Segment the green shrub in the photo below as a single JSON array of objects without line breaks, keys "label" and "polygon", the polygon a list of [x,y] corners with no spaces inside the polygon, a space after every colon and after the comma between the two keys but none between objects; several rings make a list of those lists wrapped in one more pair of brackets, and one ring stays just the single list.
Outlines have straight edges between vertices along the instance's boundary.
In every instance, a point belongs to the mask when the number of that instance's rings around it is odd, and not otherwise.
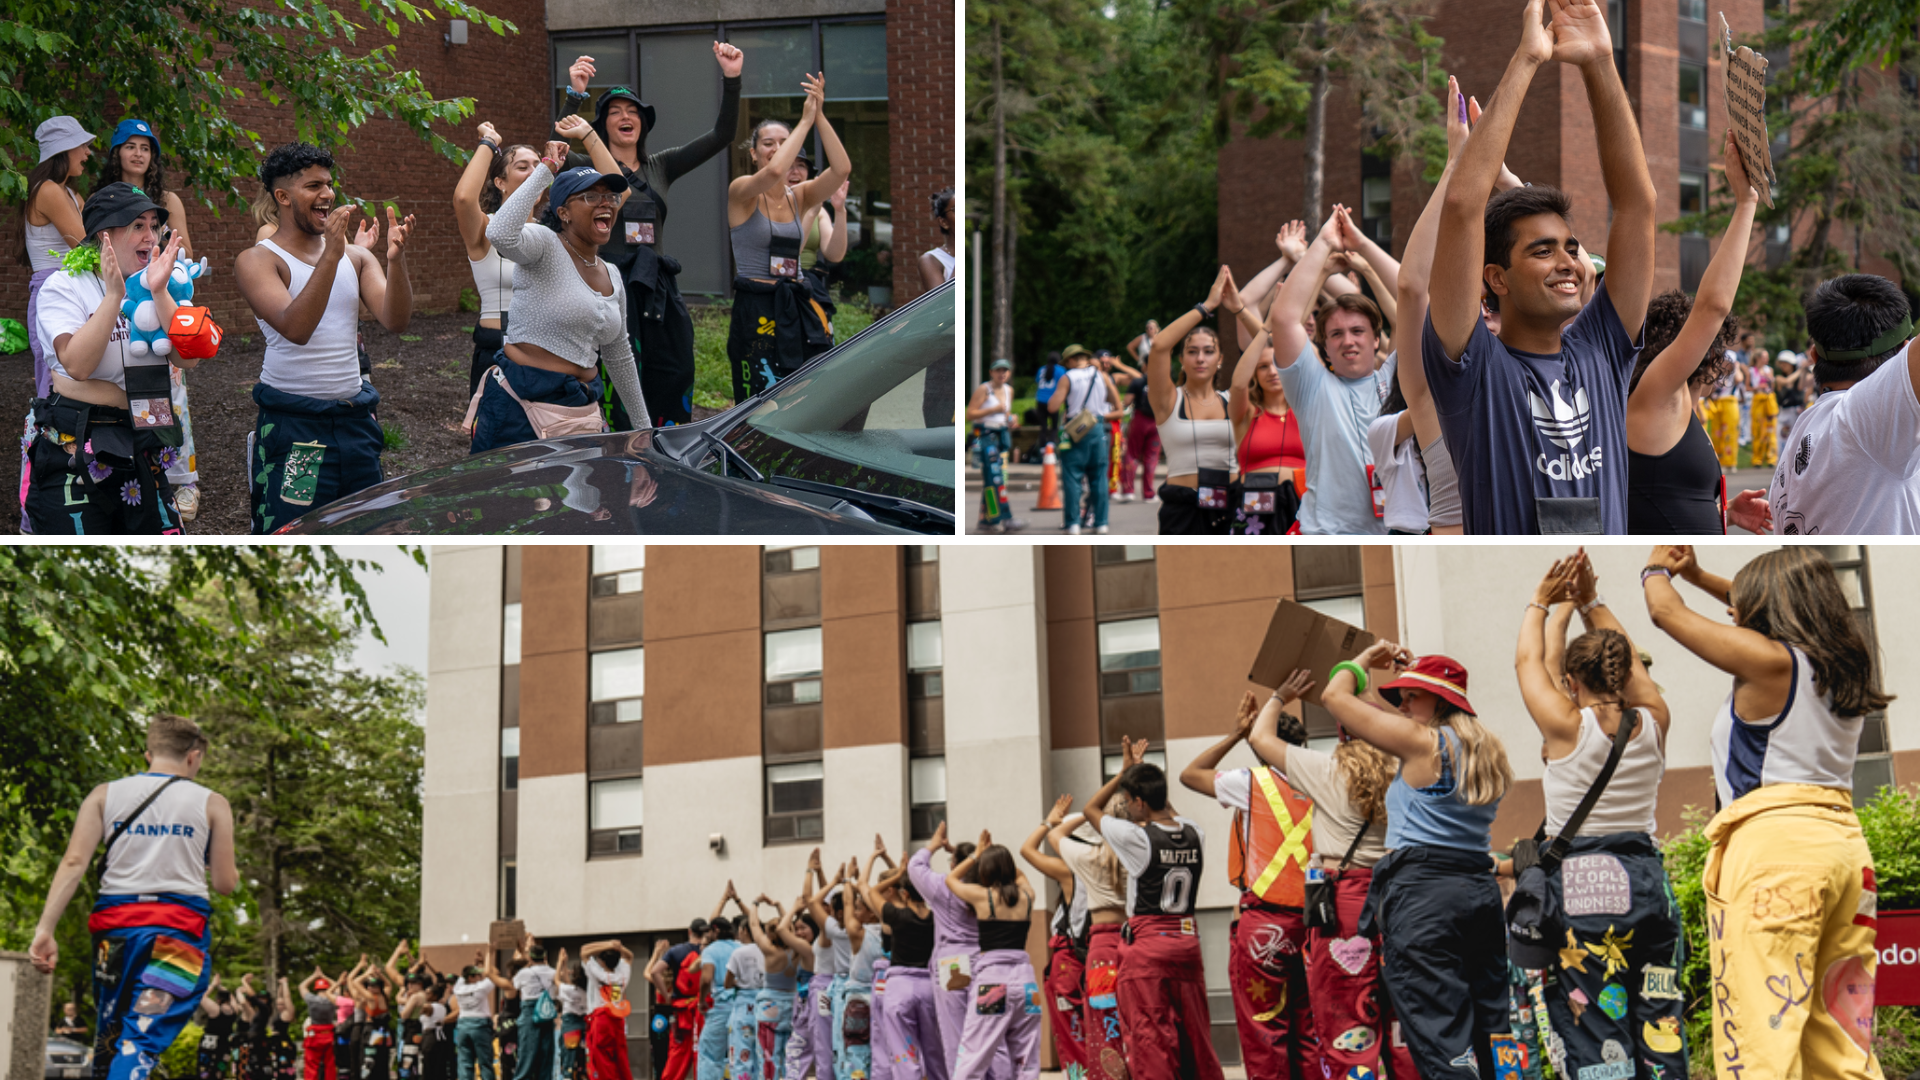
[{"label": "green shrub", "polygon": [[[1681,976],[1687,1011],[1686,1031],[1690,1054],[1690,1074],[1697,1079],[1713,1077],[1711,979],[1703,874],[1709,847],[1705,834],[1708,812],[1697,808],[1687,811],[1687,828],[1662,843],[1663,859],[1686,936],[1687,958]],[[1879,905],[1884,911],[1920,908],[1920,793],[1898,788],[1883,788],[1871,803],[1858,809],[1858,816],[1873,856]],[[1905,1077],[1920,1069],[1920,1009],[1885,1006],[1875,1009],[1875,1049],[1886,1077]]]},{"label": "green shrub", "polygon": [[169,1048],[162,1053],[159,1068],[167,1077],[186,1078],[198,1076],[198,1048],[203,1035],[203,1028],[196,1022],[189,1022]]},{"label": "green shrub", "polygon": [[458,311],[476,313],[480,311],[480,299],[478,293],[471,287],[461,289],[457,307]]},{"label": "green shrub", "polygon": [[[694,327],[696,376],[691,395],[692,405],[722,411],[734,404],[730,361],[726,346],[731,323],[731,305],[722,303],[689,306]],[[834,321],[836,343],[844,342],[870,325],[874,318],[873,309],[862,299],[838,303]]]}]

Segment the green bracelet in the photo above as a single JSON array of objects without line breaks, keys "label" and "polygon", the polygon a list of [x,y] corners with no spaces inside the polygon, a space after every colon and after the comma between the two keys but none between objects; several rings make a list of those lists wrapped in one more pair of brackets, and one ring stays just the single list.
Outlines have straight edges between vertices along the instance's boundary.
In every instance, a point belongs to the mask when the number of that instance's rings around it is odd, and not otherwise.
[{"label": "green bracelet", "polygon": [[1366,671],[1358,665],[1350,661],[1343,661],[1333,665],[1329,672],[1328,678],[1330,683],[1334,676],[1343,670],[1352,671],[1357,683],[1356,692],[1362,692],[1366,690],[1368,681]]}]

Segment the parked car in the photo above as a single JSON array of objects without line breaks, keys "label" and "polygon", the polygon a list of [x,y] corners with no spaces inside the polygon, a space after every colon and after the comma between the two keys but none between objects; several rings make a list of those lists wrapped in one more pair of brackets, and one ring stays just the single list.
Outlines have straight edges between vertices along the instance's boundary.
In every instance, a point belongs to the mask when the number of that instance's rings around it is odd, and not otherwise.
[{"label": "parked car", "polygon": [[757,396],[698,423],[649,430],[540,440],[501,449],[387,482],[315,510],[278,531],[307,534],[720,534],[725,535],[953,533],[956,478],[956,307],[951,282],[903,306]]},{"label": "parked car", "polygon": [[80,1080],[91,1075],[91,1049],[70,1039],[58,1036],[50,1036],[46,1042],[44,1080]]}]

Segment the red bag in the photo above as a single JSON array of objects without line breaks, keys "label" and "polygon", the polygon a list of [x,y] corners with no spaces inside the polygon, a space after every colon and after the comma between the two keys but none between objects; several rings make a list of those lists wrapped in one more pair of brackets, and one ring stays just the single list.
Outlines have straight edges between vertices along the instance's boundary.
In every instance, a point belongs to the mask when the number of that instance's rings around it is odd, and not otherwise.
[{"label": "red bag", "polygon": [[168,336],[181,358],[197,360],[209,359],[216,356],[224,331],[213,321],[209,308],[201,306],[182,306],[177,308],[171,323]]}]

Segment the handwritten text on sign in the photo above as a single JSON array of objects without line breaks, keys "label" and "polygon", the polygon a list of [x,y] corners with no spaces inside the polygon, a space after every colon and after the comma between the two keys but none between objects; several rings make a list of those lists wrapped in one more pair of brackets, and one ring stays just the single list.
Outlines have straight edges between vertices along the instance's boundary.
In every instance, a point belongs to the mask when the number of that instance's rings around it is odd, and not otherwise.
[{"label": "handwritten text on sign", "polygon": [[1745,46],[1734,48],[1730,29],[1724,15],[1720,13],[1721,36],[1725,60],[1723,67],[1723,94],[1728,108],[1730,125],[1750,182],[1769,208],[1774,207],[1770,189],[1777,180],[1770,159],[1769,140],[1766,129],[1766,94],[1765,79],[1768,61]]}]

